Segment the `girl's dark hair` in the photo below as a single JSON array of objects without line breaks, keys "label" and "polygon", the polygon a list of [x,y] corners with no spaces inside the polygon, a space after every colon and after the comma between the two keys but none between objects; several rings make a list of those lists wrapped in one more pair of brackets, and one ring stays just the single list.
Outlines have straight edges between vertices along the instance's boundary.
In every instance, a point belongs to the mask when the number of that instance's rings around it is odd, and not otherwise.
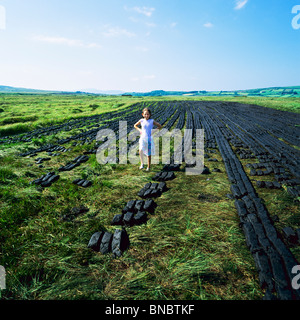
[{"label": "girl's dark hair", "polygon": [[152,114],[150,109],[148,108],[144,108],[142,112],[142,114],[146,111],[148,111],[150,115],[150,119]]}]

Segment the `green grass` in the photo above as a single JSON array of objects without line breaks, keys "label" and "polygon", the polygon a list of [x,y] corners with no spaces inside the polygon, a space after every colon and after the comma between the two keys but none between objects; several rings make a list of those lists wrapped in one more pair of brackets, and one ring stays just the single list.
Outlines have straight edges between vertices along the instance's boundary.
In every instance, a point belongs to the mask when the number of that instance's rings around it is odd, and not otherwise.
[{"label": "green grass", "polygon": [[[4,291],[4,297],[8,299],[255,299],[260,298],[262,294],[258,285],[255,267],[240,229],[232,201],[225,199],[225,193],[229,191],[229,184],[224,175],[220,176],[216,173],[209,176],[211,180],[206,181],[206,177],[187,177],[184,172],[177,173],[177,179],[168,183],[170,190],[157,200],[159,206],[146,224],[128,229],[131,242],[131,246],[121,259],[114,259],[109,255],[102,255],[85,248],[93,232],[104,229],[115,230],[110,225],[111,218],[120,211],[129,199],[135,199],[138,191],[154,174],[138,171],[136,166],[97,165],[92,156],[89,162],[72,172],[61,174],[61,186],[54,183],[50,189],[45,189],[42,193],[29,186],[29,182],[33,178],[26,178],[22,188],[5,196],[6,209],[1,222],[6,231],[1,242],[2,250],[2,264],[6,266],[8,272],[7,281],[8,290]],[[80,204],[88,206],[90,211],[70,222],[63,221],[61,217]],[[94,186],[84,191],[71,183],[72,179],[80,175],[92,179]],[[198,194],[204,192],[209,200],[198,200]],[[25,162],[24,167],[19,169],[20,174],[27,169]],[[217,189],[219,191],[217,199],[213,198]],[[156,165],[153,170],[157,170],[162,165]],[[31,194],[30,198],[24,198],[25,194]],[[15,181],[14,185],[21,183]]]},{"label": "green grass", "polygon": [[27,132],[42,127],[61,123],[68,120],[73,119],[80,118],[123,109],[134,103],[141,102],[147,103],[148,102],[178,100],[215,101],[230,101],[243,103],[260,105],[260,106],[298,113],[300,112],[300,98],[290,97],[255,97],[247,96],[243,97],[225,96],[199,97],[182,96],[178,97],[127,97],[111,96],[105,97],[90,95],[29,95],[7,94],[0,94],[0,100],[1,110],[3,110],[0,114],[0,137],[3,136]]},{"label": "green grass", "polygon": [[[150,215],[148,224],[127,228],[131,245],[121,258],[115,259],[110,255],[102,255],[87,248],[87,243],[94,232],[101,230],[115,231],[110,223],[114,215],[120,212],[128,200],[137,198],[136,194],[163,165],[153,165],[153,172],[138,171],[138,165],[100,165],[93,154],[86,163],[69,172],[61,172],[59,181],[43,191],[29,183],[47,171],[55,170],[91,146],[65,146],[73,149],[44,163],[45,168],[38,168],[33,158],[20,158],[15,155],[24,149],[41,145],[64,135],[74,134],[70,132],[44,138],[37,138],[31,143],[0,146],[0,264],[6,267],[7,275],[7,289],[0,292],[2,299],[140,299],[253,300],[262,298],[263,292],[259,286],[258,276],[253,259],[246,244],[233,201],[226,198],[230,186],[222,161],[206,163],[210,169],[219,168],[223,172],[200,176],[186,176],[184,171],[176,173],[176,179],[167,183],[170,189],[157,200],[158,205],[154,215]],[[1,113],[1,119],[12,113],[17,117],[26,117],[26,113],[39,115],[38,119],[29,126],[36,127],[42,124],[63,121],[70,118],[68,111],[78,109],[77,116],[119,110],[139,101],[150,103],[161,99],[106,97],[26,96],[4,96],[5,103],[0,106],[6,111]],[[271,215],[279,214],[278,228],[288,225],[299,227],[298,207],[284,191],[257,190],[265,202]],[[68,221],[61,218],[79,205],[87,206],[89,211]],[[76,178],[84,178],[93,181],[93,187],[83,189],[71,183]],[[294,254],[300,258],[299,248],[292,248]],[[275,101],[260,100],[270,107]],[[0,126],[0,131],[17,124]],[[212,155],[221,161],[220,153]],[[39,153],[38,157],[46,157],[47,153]],[[280,99],[276,102],[278,106],[285,100]],[[289,108],[288,103],[280,108]],[[243,165],[250,161],[242,160]]]},{"label": "green grass", "polygon": [[61,123],[71,119],[75,119],[104,113],[111,112],[125,108],[129,105],[140,100],[139,98],[123,99],[120,97],[105,97],[89,95],[53,95],[49,94],[41,95],[0,94],[1,115],[0,122],[0,136],[22,133],[47,126]]}]

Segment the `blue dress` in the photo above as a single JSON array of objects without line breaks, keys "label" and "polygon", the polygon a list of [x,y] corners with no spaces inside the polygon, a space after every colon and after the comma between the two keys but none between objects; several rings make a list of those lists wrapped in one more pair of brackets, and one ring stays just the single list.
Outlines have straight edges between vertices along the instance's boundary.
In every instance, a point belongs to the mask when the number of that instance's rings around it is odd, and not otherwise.
[{"label": "blue dress", "polygon": [[139,150],[142,150],[145,155],[148,156],[155,155],[155,147],[154,142],[152,137],[153,121],[155,120],[151,119],[147,120],[143,118],[143,119],[139,120],[141,121],[142,131],[141,136],[139,142]]}]

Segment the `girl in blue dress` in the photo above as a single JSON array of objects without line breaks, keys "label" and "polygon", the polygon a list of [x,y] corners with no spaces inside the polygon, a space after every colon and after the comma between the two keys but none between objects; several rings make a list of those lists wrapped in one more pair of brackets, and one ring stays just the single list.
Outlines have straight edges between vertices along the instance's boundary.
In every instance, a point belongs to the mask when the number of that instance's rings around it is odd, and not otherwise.
[{"label": "girl in blue dress", "polygon": [[[154,142],[152,138],[152,133],[153,125],[155,125],[160,129],[163,127],[157,122],[152,119],[151,118],[151,112],[149,108],[144,108],[142,114],[143,118],[138,121],[134,126],[134,128],[138,130],[141,134],[139,142],[139,152],[141,163],[141,165],[139,169],[144,169],[143,156],[144,153],[147,157],[148,166],[146,170],[146,171],[150,171],[151,161],[151,156],[156,154],[155,153],[155,147]],[[137,127],[141,124],[141,128]]]}]

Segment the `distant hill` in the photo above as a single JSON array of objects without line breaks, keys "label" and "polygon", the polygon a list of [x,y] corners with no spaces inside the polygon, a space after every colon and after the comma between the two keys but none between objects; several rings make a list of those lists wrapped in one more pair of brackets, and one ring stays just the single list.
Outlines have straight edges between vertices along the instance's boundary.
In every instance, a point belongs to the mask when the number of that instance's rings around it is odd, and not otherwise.
[{"label": "distant hill", "polygon": [[198,95],[199,91],[187,91],[189,92],[183,91],[168,91],[160,90],[156,90],[154,91],[143,93],[144,92],[139,93],[139,92],[126,93],[123,95],[141,96],[166,96],[170,95],[174,96],[191,95]]},{"label": "distant hill", "polygon": [[157,90],[145,93],[141,92],[142,93],[136,92],[128,92],[123,95],[130,96],[189,96],[265,96],[276,97],[287,96],[300,97],[300,86],[293,86],[291,87],[279,87],[265,88],[244,90],[226,91],[204,91],[206,90],[198,91],[171,91]]},{"label": "distant hill", "polygon": [[278,97],[300,97],[300,86],[282,87],[278,87],[264,88],[243,90],[227,91],[204,91],[206,90],[198,91],[172,91],[156,90],[149,92],[125,92],[118,90],[108,90],[86,89],[83,91],[71,91],[73,92],[63,91],[40,90],[34,89],[20,88],[0,85],[0,93],[34,94],[85,94],[108,95],[133,96],[191,96],[237,96],[241,97],[246,96],[255,96]]},{"label": "distant hill", "polygon": [[116,90],[100,90],[93,88],[87,88],[89,89],[85,89],[81,90],[81,92],[97,94],[106,95],[119,95],[124,94],[124,91]]},{"label": "distant hill", "polygon": [[0,93],[9,93],[28,94],[83,94],[81,93],[85,94],[85,92],[78,91],[74,92],[61,91],[45,90],[34,89],[26,88],[13,87],[9,86],[4,86],[0,85]]},{"label": "distant hill", "polygon": [[44,93],[49,91],[39,90],[33,89],[21,88],[6,86],[1,86],[0,84],[0,92],[3,93]]}]

